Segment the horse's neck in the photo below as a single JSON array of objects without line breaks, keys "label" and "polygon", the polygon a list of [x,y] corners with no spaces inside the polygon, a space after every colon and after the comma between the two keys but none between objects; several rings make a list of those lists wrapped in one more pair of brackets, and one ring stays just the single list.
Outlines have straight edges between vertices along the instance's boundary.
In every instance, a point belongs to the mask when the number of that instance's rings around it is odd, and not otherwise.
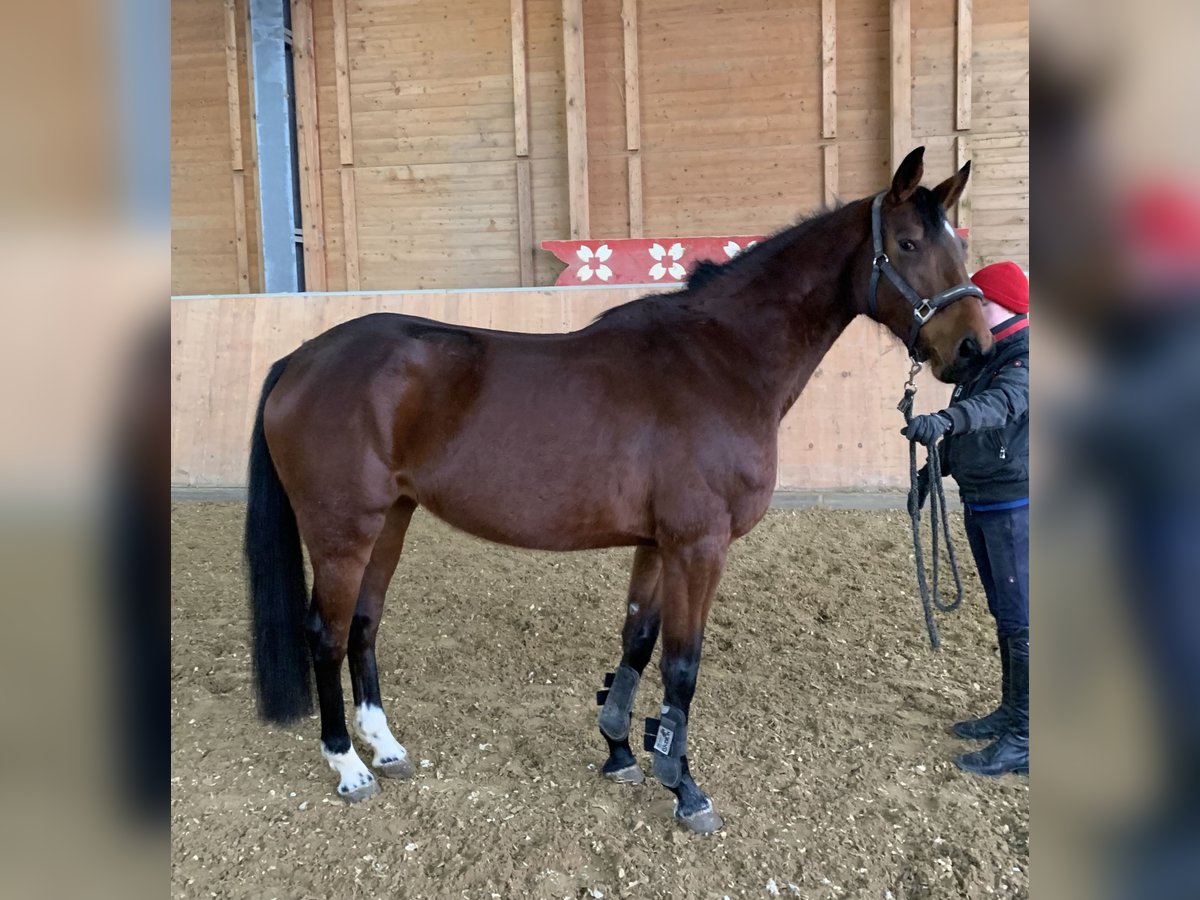
[{"label": "horse's neck", "polygon": [[717,284],[706,306],[738,336],[740,345],[751,349],[755,377],[747,379],[748,386],[782,417],[793,404],[828,351],[858,313],[857,300],[860,290],[856,273],[852,279],[848,268],[865,253],[870,212],[861,200],[833,212],[815,227],[801,231],[794,241],[783,243],[773,250],[752,277],[722,293]]}]

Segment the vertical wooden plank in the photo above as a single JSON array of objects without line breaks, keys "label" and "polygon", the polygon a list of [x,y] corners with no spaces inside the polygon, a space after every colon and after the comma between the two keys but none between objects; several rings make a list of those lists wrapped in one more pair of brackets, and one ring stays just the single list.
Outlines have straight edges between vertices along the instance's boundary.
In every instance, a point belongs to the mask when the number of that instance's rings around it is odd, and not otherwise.
[{"label": "vertical wooden plank", "polygon": [[224,0],[225,22],[225,51],[232,179],[234,206],[235,247],[238,287],[241,293],[250,293],[248,241],[246,215],[244,158],[242,132],[238,56],[236,0]]},{"label": "vertical wooden plank", "polygon": [[346,0],[332,0],[334,36],[335,73],[339,135],[339,147],[340,161],[342,165],[352,165],[354,161],[348,52]]},{"label": "vertical wooden plank", "polygon": [[[244,145],[244,164],[248,166],[252,180],[251,184],[256,186],[258,175],[258,162],[257,141],[255,137],[255,123],[253,68],[250,59],[250,49],[252,45],[252,34],[247,0],[234,0],[241,5],[237,13],[241,19],[243,41],[239,55],[239,65],[243,67],[246,74],[246,88],[243,95],[247,98],[248,117],[250,138]],[[247,216],[242,218],[248,235],[255,234],[258,223],[257,197],[252,193],[251,201],[247,209]],[[256,259],[257,265],[254,279],[249,288],[249,292],[262,292],[264,275],[261,254],[261,247],[257,246]]]},{"label": "vertical wooden plank", "polygon": [[235,231],[235,239],[239,290],[243,293],[249,293],[250,289],[246,207],[245,198],[245,171],[236,171],[232,173],[233,183]]},{"label": "vertical wooden plank", "polygon": [[823,138],[836,138],[837,125],[836,72],[836,0],[822,0],[821,6],[822,24],[822,91],[823,103],[822,108]]},{"label": "vertical wooden plank", "polygon": [[525,12],[525,0],[511,0],[511,30],[514,112],[514,137],[515,155],[519,157],[528,157],[530,150],[529,99],[528,93]]},{"label": "vertical wooden plank", "polygon": [[564,55],[564,70],[567,134],[568,198],[571,239],[587,239],[590,235],[590,218],[588,180],[588,160],[582,0],[563,0],[562,10]]},{"label": "vertical wooden plank", "polygon": [[973,18],[972,0],[958,0],[956,34],[957,56],[956,126],[956,130],[969,130],[971,126],[972,79],[972,40]]},{"label": "vertical wooden plank", "polygon": [[292,0],[293,52],[298,151],[304,249],[305,291],[327,291],[322,190],[320,175],[320,147],[318,127],[316,77],[313,44],[311,0]]},{"label": "vertical wooden plank", "polygon": [[227,93],[230,133],[231,163],[233,171],[238,172],[244,169],[238,67],[237,33],[235,0],[225,0],[225,42]]},{"label": "vertical wooden plank", "polygon": [[827,144],[823,147],[824,165],[824,184],[825,206],[832,208],[835,203],[839,187],[839,161],[838,146],[834,144]]},{"label": "vertical wooden plank", "polygon": [[636,238],[644,236],[643,205],[643,190],[641,156],[635,154],[627,157],[628,171],[628,201],[629,237]]},{"label": "vertical wooden plank", "polygon": [[530,162],[529,158],[518,158],[516,162],[517,188],[517,205],[519,274],[521,286],[531,286],[535,283],[534,262],[533,204]]},{"label": "vertical wooden plank", "polygon": [[911,11],[910,0],[890,0],[891,100],[891,168],[894,173],[902,160],[912,149],[912,75],[911,50]]},{"label": "vertical wooden plank", "polygon": [[344,264],[347,291],[359,290],[361,285],[357,219],[356,186],[353,167],[354,161],[351,97],[350,89],[346,0],[331,0],[333,16],[335,69],[340,170]]},{"label": "vertical wooden plank", "polygon": [[344,167],[340,169],[343,222],[343,241],[347,290],[354,291],[361,289],[355,178],[355,173],[353,167]]},{"label": "vertical wooden plank", "polygon": [[[957,203],[956,214],[956,227],[968,229],[971,227],[971,202],[969,194],[970,188],[970,181]],[[958,135],[955,140],[956,164],[959,169],[966,163],[969,158],[968,136],[964,135]],[[969,252],[968,259],[973,259],[974,255]],[[968,241],[969,245],[974,242]]]},{"label": "vertical wooden plank", "polygon": [[638,0],[622,0],[622,16],[624,45],[623,49],[625,97],[626,145],[627,150],[635,151],[640,149],[640,82],[638,48]]}]

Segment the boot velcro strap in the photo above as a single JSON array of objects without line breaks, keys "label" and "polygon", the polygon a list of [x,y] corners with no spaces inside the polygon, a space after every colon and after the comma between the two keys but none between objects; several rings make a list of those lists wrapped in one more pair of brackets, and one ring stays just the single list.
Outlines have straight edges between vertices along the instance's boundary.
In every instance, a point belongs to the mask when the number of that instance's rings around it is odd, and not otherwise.
[{"label": "boot velcro strap", "polygon": [[605,690],[598,691],[596,694],[596,705],[603,706],[607,700],[609,693],[608,689],[612,687],[615,676],[615,672],[607,672],[604,677],[604,686]]},{"label": "boot velcro strap", "polygon": [[675,759],[682,758],[686,752],[686,723],[678,720],[683,716],[676,710],[668,709],[661,718],[646,718],[645,725],[644,750]]}]

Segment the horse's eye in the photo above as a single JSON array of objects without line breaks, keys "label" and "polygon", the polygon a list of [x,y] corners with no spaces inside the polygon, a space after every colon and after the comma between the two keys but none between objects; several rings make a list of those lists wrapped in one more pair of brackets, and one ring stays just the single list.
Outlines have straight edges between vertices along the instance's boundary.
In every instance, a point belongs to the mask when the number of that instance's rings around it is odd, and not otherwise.
[{"label": "horse's eye", "polygon": [[901,250],[908,252],[912,252],[916,250],[916,244],[914,241],[905,239],[898,242]]}]

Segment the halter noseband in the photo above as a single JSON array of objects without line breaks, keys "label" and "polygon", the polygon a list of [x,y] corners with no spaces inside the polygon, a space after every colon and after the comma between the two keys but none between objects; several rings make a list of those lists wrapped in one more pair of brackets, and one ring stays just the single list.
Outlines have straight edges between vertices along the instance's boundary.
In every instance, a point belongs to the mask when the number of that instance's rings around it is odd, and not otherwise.
[{"label": "halter noseband", "polygon": [[873,250],[874,254],[868,294],[869,310],[872,318],[877,318],[877,295],[881,273],[885,275],[898,292],[909,302],[912,308],[913,320],[909,336],[906,343],[909,352],[915,359],[915,345],[919,331],[940,308],[968,296],[984,297],[983,292],[970,281],[947,289],[928,299],[922,298],[892,264],[884,250],[884,241],[881,210],[886,191],[874,196],[871,208]]}]

